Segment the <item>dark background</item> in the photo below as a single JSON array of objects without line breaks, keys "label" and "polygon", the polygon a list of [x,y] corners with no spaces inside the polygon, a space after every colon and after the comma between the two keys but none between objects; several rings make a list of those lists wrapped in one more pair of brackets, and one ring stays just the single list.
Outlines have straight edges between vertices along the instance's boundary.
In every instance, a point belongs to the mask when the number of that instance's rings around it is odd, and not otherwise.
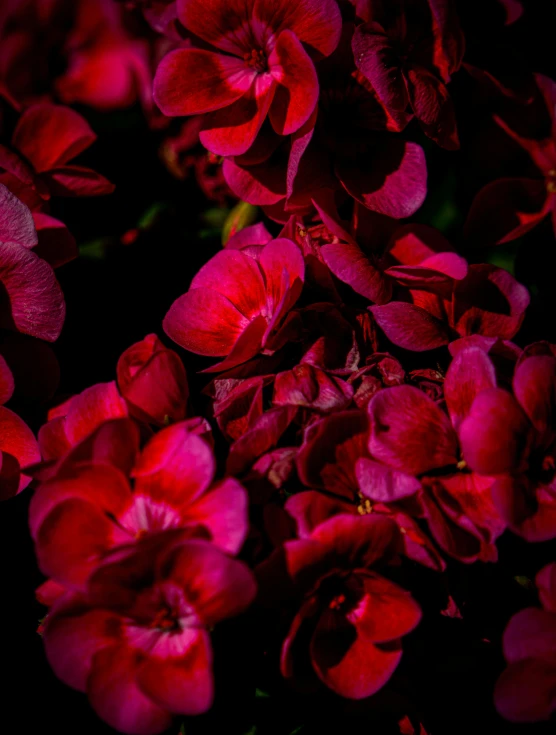
[{"label": "dark background", "polygon": [[[541,566],[556,557],[554,544],[529,545],[508,535],[501,538],[499,564],[450,565],[449,590],[461,607],[463,620],[439,616],[443,594],[437,579],[424,570],[415,571],[414,592],[425,609],[424,622],[404,642],[405,655],[398,671],[386,689],[369,703],[348,703],[327,692],[315,697],[298,698],[276,677],[276,650],[260,657],[256,643],[268,631],[254,620],[233,621],[220,627],[215,638],[218,696],[213,713],[187,723],[186,732],[250,735],[329,733],[364,733],[380,735],[398,732],[388,710],[405,697],[417,706],[430,735],[485,733],[544,735],[554,731],[554,724],[513,726],[498,718],[492,706],[492,687],[504,664],[500,651],[500,635],[513,612],[538,602],[529,582]],[[193,179],[178,183],[166,171],[157,157],[162,134],[149,131],[139,108],[123,112],[102,115],[83,110],[100,139],[81,159],[111,179],[117,186],[114,196],[87,200],[57,200],[51,212],[65,222],[82,248],[82,257],[57,271],[67,302],[67,318],[61,338],[53,347],[62,371],[58,397],[76,393],[93,383],[114,379],[117,359],[123,350],[152,331],[162,337],[161,320],[174,299],[186,290],[193,275],[221,245],[209,211],[215,206],[204,199]],[[41,583],[27,527],[27,512],[31,490],[0,507],[1,634],[0,733],[7,735],[54,732],[58,735],[106,734],[115,732],[96,719],[84,695],[74,692],[56,680],[45,660],[37,626],[45,611],[34,599],[34,589]],[[484,139],[488,139],[493,101],[472,99],[464,73],[459,73],[451,88],[456,101],[463,152],[451,154],[434,147],[413,128],[409,131],[426,147],[430,195],[418,218],[441,228],[472,261],[492,261],[511,269],[532,291],[533,301],[522,332],[515,341],[522,345],[540,338],[556,342],[555,238],[548,221],[511,246],[476,252],[461,242],[461,227],[473,195],[481,185],[513,168],[516,159],[485,156]],[[556,78],[554,51],[556,15],[550,0],[529,3],[526,18],[502,34],[495,32],[495,2],[460,2],[470,48],[469,54],[499,65],[540,71]],[[198,395],[206,380],[195,374],[206,362],[189,354],[184,356],[196,413],[204,411],[204,399]],[[10,403],[37,430],[44,421],[47,405],[34,406]],[[158,204],[152,224],[129,246],[121,243],[121,236],[136,226]],[[271,696],[254,696],[257,689]],[[179,719],[171,732],[178,733]]]}]

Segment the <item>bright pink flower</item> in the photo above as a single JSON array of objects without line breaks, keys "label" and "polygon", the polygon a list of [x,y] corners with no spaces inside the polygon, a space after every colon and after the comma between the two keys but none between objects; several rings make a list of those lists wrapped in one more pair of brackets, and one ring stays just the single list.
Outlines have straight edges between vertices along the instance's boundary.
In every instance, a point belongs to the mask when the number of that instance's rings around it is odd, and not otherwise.
[{"label": "bright pink flower", "polygon": [[556,427],[554,421],[556,410],[554,403],[556,392],[556,357],[539,355],[525,358],[516,369],[513,380],[513,394],[496,387],[479,393],[472,404],[468,415],[459,427],[464,458],[474,472],[493,478],[492,497],[500,514],[514,531],[530,541],[544,541],[556,537]]},{"label": "bright pink flower", "polygon": [[464,39],[451,0],[433,0],[428,2],[422,1],[408,11],[403,2],[391,2],[380,7],[371,6],[371,17],[368,22],[357,27],[352,42],[353,52],[358,69],[370,83],[394,124],[395,129],[402,130],[411,118],[407,111],[411,107],[426,134],[446,149],[454,149],[459,147],[454,108],[446,86],[451,76],[460,66],[464,47]]},{"label": "bright pink flower", "polygon": [[543,99],[552,124],[552,132],[551,137],[539,140],[522,137],[500,118],[495,116],[495,121],[530,157],[539,174],[537,178],[502,178],[487,184],[477,195],[472,205],[465,227],[466,237],[476,245],[481,244],[489,245],[508,242],[525,234],[548,216],[552,218],[554,230],[556,233],[556,119],[555,115],[556,95],[556,82],[538,73],[535,77],[539,93]]},{"label": "bright pink flower", "polygon": [[51,196],[93,196],[111,193],[115,188],[108,180],[91,169],[69,163],[73,158],[86,149],[95,141],[96,137],[85,119],[72,109],[59,105],[43,103],[28,107],[19,119],[12,137],[10,148],[0,145],[0,182],[4,184],[33,210],[43,210]]},{"label": "bright pink flower", "polygon": [[[27,207],[3,185],[0,183],[0,282],[6,295],[0,313],[0,326],[11,329],[52,342],[58,338],[65,318],[65,304],[62,292],[51,266],[40,257],[40,242],[33,217]],[[60,241],[55,234],[53,245],[50,249],[55,261]],[[35,248],[39,249],[39,254],[35,253]],[[55,219],[51,221],[60,225]],[[47,224],[41,220],[42,226]]]},{"label": "bright pink flower", "polygon": [[209,48],[182,48],[169,53],[159,65],[155,79],[155,100],[164,113],[171,116],[205,114],[201,139],[206,148],[219,155],[241,155],[252,145],[267,115],[275,131],[281,135],[288,135],[296,131],[309,119],[317,103],[319,88],[313,60],[329,55],[338,43],[341,26],[340,14],[335,0],[302,0],[293,6],[282,0],[255,0],[226,2],[222,0],[178,0],[178,17],[185,28],[207,44]]},{"label": "bright pink flower", "polygon": [[398,527],[390,519],[368,516],[361,518],[349,515],[338,515],[317,526],[308,538],[286,543],[259,573],[264,582],[265,573],[270,575],[276,585],[273,569],[277,561],[287,573],[295,590],[302,598],[301,606],[292,623],[282,648],[281,669],[284,676],[295,679],[307,671],[307,656],[314,672],[324,684],[342,696],[353,699],[362,699],[373,694],[385,685],[398,665],[402,655],[401,638],[415,628],[421,617],[421,610],[409,593],[380,574],[399,549],[401,541]]},{"label": "bright pink flower", "polygon": [[136,735],[156,735],[171,725],[172,714],[195,715],[209,710],[213,700],[212,649],[208,631],[218,622],[243,612],[253,600],[256,590],[252,575],[245,565],[228,557],[212,544],[198,540],[189,540],[182,543],[125,550],[111,558],[110,562],[96,571],[91,580],[87,596],[65,595],[51,609],[44,625],[43,634],[47,657],[56,675],[71,687],[87,693],[91,704],[99,716],[119,731]]},{"label": "bright pink flower", "polygon": [[245,490],[236,480],[230,478],[214,483],[216,465],[211,446],[190,427],[189,422],[181,422],[161,431],[148,442],[131,469],[132,485],[121,468],[106,461],[86,459],[79,461],[79,455],[71,462],[66,461],[55,475],[40,486],[33,499],[30,511],[30,523],[41,568],[47,575],[73,589],[82,589],[91,573],[113,548],[134,543],[146,536],[174,530],[186,530],[209,539],[229,553],[237,553],[243,543],[247,529]]},{"label": "bright pink flower", "polygon": [[551,563],[542,569],[535,577],[543,609],[530,607],[519,612],[511,618],[504,632],[503,641],[503,649],[508,666],[498,680],[494,694],[494,702],[499,713],[507,719],[516,722],[532,722],[550,719],[551,715],[556,711],[556,563]]},{"label": "bright pink flower", "polygon": [[280,346],[280,327],[301,293],[305,268],[302,254],[294,243],[285,239],[277,239],[267,244],[256,259],[236,250],[224,250],[216,254],[195,276],[188,292],[175,301],[164,319],[164,331],[179,345],[195,353],[208,356],[226,356],[226,360],[210,369],[224,370],[245,362],[263,350],[270,352]]}]

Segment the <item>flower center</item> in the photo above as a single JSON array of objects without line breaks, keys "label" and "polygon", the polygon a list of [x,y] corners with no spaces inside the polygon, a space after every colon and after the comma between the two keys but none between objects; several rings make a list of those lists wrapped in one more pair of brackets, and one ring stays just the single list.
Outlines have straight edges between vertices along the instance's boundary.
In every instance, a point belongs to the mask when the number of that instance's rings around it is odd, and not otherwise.
[{"label": "flower center", "polygon": [[553,168],[548,171],[547,175],[546,188],[549,194],[556,194],[556,169]]},{"label": "flower center", "polygon": [[268,72],[268,64],[266,55],[264,51],[260,49],[252,49],[250,53],[244,53],[244,60],[249,67],[260,73]]},{"label": "flower center", "polygon": [[346,597],[345,594],[339,594],[332,599],[329,604],[329,608],[333,610],[339,610],[343,606],[346,601]]},{"label": "flower center", "polygon": [[170,608],[166,606],[158,610],[148,627],[152,629],[155,629],[166,632],[176,632],[181,629],[179,621],[174,613]]},{"label": "flower center", "polygon": [[359,515],[363,516],[369,514],[373,512],[373,506],[371,502],[368,498],[364,498],[359,492],[360,503],[357,507],[357,511]]}]

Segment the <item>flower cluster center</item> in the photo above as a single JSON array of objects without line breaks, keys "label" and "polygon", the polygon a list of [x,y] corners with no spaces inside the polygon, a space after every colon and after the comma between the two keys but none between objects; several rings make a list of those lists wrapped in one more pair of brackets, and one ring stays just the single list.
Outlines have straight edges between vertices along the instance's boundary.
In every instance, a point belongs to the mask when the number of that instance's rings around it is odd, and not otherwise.
[{"label": "flower cluster center", "polygon": [[268,72],[268,63],[266,55],[264,51],[260,49],[252,49],[250,53],[244,53],[244,60],[249,67],[260,73]]}]

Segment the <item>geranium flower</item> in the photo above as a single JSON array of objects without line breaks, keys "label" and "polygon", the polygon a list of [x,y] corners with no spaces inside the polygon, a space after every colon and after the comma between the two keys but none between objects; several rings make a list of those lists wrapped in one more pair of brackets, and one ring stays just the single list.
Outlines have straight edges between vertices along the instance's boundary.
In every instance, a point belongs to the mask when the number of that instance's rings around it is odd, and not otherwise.
[{"label": "geranium flower", "polygon": [[507,719],[516,722],[533,722],[550,719],[556,708],[556,563],[552,563],[540,570],[536,577],[536,583],[543,609],[530,607],[519,612],[511,618],[504,632],[503,639],[503,649],[508,665],[498,680],[494,693],[494,702],[499,713]]},{"label": "geranium flower", "polygon": [[329,55],[338,43],[341,26],[339,8],[334,0],[302,0],[294,5],[280,0],[250,0],[246,2],[215,0],[207,4],[200,0],[179,0],[178,5],[178,18],[185,28],[207,44],[209,48],[182,48],[169,53],[161,62],[156,73],[154,89],[155,100],[164,114],[172,116],[206,113],[200,138],[206,148],[219,155],[240,155],[252,145],[267,115],[275,131],[281,135],[288,135],[296,131],[309,119],[317,103],[319,87],[313,60]]},{"label": "geranium flower", "polygon": [[536,73],[535,78],[538,89],[548,111],[552,127],[551,137],[538,140],[523,137],[513,130],[511,126],[498,116],[494,117],[495,122],[527,153],[540,175],[534,178],[502,178],[487,184],[477,195],[473,203],[465,225],[465,235],[476,244],[490,245],[509,242],[525,234],[550,215],[556,232],[556,169],[556,85],[554,80]]},{"label": "geranium flower", "polygon": [[166,316],[163,325],[168,336],[181,346],[195,353],[208,356],[225,356],[228,358],[210,370],[224,370],[243,363],[263,350],[272,351],[280,345],[280,327],[301,293],[304,277],[304,262],[300,249],[291,240],[277,239],[264,246],[257,259],[236,250],[224,250],[216,254],[195,276],[188,292],[175,301]]},{"label": "geranium flower", "polygon": [[208,631],[220,621],[243,612],[253,600],[256,590],[252,575],[245,565],[228,557],[214,545],[201,540],[191,540],[177,544],[147,545],[114,555],[109,562],[93,574],[86,596],[67,594],[61,597],[49,612],[42,631],[47,657],[56,675],[71,687],[87,693],[90,703],[99,716],[117,730],[135,735],[153,735],[167,729],[171,723],[173,714],[194,715],[209,710],[213,699],[212,648]]},{"label": "geranium flower", "polygon": [[540,355],[527,357],[516,368],[513,380],[513,394],[495,387],[478,394],[471,406],[469,413],[460,426],[461,443],[465,459],[474,472],[494,478],[492,489],[493,498],[500,514],[514,531],[530,541],[543,541],[556,537],[556,433],[554,399],[556,388],[556,357]]},{"label": "geranium flower", "polygon": [[46,103],[31,105],[25,110],[19,119],[13,134],[10,148],[0,145],[0,183],[4,184],[33,210],[43,210],[51,196],[94,196],[112,193],[114,186],[108,180],[91,169],[68,163],[76,156],[88,148],[95,141],[96,136],[84,118],[68,107]]},{"label": "geranium flower", "polygon": [[[149,441],[131,468],[128,479],[118,464],[80,457],[84,453],[75,451],[73,461],[66,460],[55,475],[41,484],[33,499],[30,511],[30,522],[40,566],[44,573],[70,588],[81,589],[91,573],[113,548],[134,543],[146,536],[184,529],[210,539],[229,553],[237,553],[243,543],[247,529],[245,490],[235,479],[228,478],[215,483],[216,462],[211,447],[188,422],[181,422],[161,431]],[[122,431],[128,433],[134,428],[133,424],[125,423]]]},{"label": "geranium flower", "polygon": [[283,569],[293,584],[293,590],[302,597],[301,606],[293,621],[282,647],[281,670],[286,678],[306,677],[308,657],[313,672],[327,686],[342,696],[354,699],[361,699],[372,695],[386,684],[397,667],[402,656],[401,637],[410,632],[420,622],[421,610],[409,593],[380,574],[399,549],[400,535],[395,523],[384,517],[337,515],[318,526],[308,538],[288,542],[258,571],[264,589],[265,575],[271,575],[275,585],[274,569]]}]

